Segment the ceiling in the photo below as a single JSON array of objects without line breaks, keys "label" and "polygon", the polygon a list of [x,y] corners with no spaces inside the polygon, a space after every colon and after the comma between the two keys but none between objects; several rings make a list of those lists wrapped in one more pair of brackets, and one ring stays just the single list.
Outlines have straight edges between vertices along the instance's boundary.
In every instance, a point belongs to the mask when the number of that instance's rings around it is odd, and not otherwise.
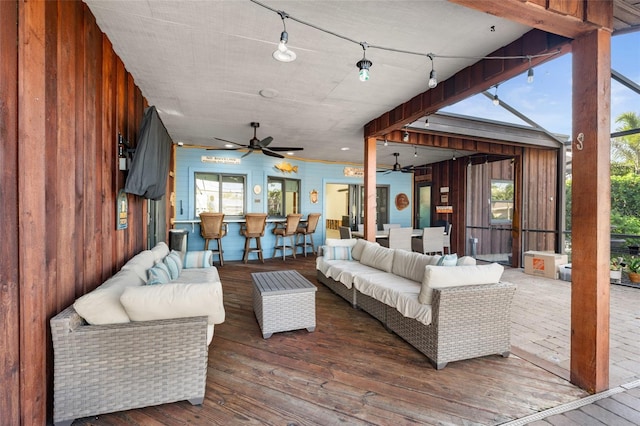
[{"label": "ceiling", "polygon": [[[363,163],[363,125],[425,90],[431,65],[428,57],[372,48],[367,49],[366,57],[373,62],[370,81],[360,82],[356,65],[364,53],[361,46],[289,19],[285,21],[289,37],[288,47],[298,55],[294,62],[284,63],[273,60],[272,55],[278,44],[283,24],[278,14],[251,1],[115,0],[85,0],[100,26],[151,105],[155,105],[174,142],[224,148],[215,137],[247,144],[254,134],[249,122],[258,121],[257,139],[273,136],[271,147],[304,147],[295,157],[318,160]],[[532,28],[440,0],[418,1],[290,1],[264,0],[264,4],[275,10],[282,10],[297,19],[360,42],[425,54],[478,57],[486,55],[518,38]],[[452,153],[420,147],[417,159],[411,146],[384,146],[379,142],[378,164],[394,164],[393,152],[401,152],[399,160],[402,165],[421,164],[451,158]],[[434,63],[440,82],[477,60],[436,58]]]}]

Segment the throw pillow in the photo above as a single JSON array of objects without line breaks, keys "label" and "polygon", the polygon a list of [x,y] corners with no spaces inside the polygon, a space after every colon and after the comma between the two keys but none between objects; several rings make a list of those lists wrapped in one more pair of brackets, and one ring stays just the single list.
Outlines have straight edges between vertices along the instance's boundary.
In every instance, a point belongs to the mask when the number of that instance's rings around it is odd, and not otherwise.
[{"label": "throw pillow", "polygon": [[438,259],[437,266],[457,266],[457,260],[458,258],[456,253],[452,254],[448,254],[443,256]]},{"label": "throw pillow", "polygon": [[171,281],[171,276],[168,267],[163,263],[159,263],[154,266],[148,270],[148,278],[147,285],[165,284]]},{"label": "throw pillow", "polygon": [[181,252],[174,250],[172,250],[168,256],[172,257],[175,261],[178,267],[179,273],[180,274],[183,268],[183,263],[182,256],[183,256]]},{"label": "throw pillow", "polygon": [[212,266],[212,250],[207,250],[205,251],[189,251],[185,254],[183,262],[183,268],[206,268]]},{"label": "throw pillow", "polygon": [[351,254],[351,247],[347,246],[323,246],[323,251],[325,260],[349,260],[349,261],[353,260]]},{"label": "throw pillow", "polygon": [[164,258],[163,262],[167,267],[169,271],[171,280],[175,280],[179,275],[179,271],[178,266],[174,258],[173,258],[169,255],[168,255]]}]

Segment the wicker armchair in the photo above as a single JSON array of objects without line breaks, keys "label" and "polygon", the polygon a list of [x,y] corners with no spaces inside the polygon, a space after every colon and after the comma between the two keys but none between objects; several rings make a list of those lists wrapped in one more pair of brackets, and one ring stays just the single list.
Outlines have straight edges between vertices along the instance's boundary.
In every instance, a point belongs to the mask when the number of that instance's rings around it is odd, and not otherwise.
[{"label": "wicker armchair", "polygon": [[69,425],[77,418],[185,400],[195,405],[203,404],[205,392],[208,354],[207,337],[207,316],[197,317],[103,325],[88,325],[71,306],[50,320],[54,353],[54,401],[53,420],[55,425]]}]

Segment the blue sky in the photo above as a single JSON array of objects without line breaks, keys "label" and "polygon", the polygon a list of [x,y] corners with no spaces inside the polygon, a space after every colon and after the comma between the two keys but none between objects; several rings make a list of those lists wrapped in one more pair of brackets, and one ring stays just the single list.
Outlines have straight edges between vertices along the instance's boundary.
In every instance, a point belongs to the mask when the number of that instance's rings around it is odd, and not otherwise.
[{"label": "blue sky", "polygon": [[[498,86],[498,97],[549,131],[567,135],[571,135],[571,87],[572,83],[571,54],[567,54],[534,68],[534,83],[527,83],[526,72]],[[640,85],[640,30],[632,33],[612,37],[612,68]],[[490,100],[481,94],[467,99],[444,109],[441,111],[521,124],[525,124],[503,108],[494,106]],[[640,96],[612,79],[611,90],[612,132],[616,127],[615,118],[624,112],[634,112],[640,115]],[[491,94],[496,91],[492,87]]]}]

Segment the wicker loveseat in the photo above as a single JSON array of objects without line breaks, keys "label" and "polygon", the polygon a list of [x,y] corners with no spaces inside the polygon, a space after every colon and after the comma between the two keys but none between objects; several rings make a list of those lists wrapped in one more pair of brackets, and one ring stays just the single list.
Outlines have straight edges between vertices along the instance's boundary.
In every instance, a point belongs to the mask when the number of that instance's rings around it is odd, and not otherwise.
[{"label": "wicker loveseat", "polygon": [[[150,250],[144,251],[132,258],[118,273],[51,319],[51,326],[54,354],[54,424],[70,424],[77,418],[165,403],[187,400],[193,404],[200,404],[204,401],[209,343],[213,336],[214,325],[224,321],[224,309],[222,303],[222,289],[216,267],[210,266],[211,252],[204,252],[182,255],[179,275],[168,284],[148,285],[151,268],[158,268],[158,263],[167,263],[169,251],[164,242]],[[178,252],[172,252],[170,257],[175,258]]]},{"label": "wicker loveseat", "polygon": [[327,240],[328,246],[322,246],[322,255],[317,258],[317,279],[345,299],[354,307],[358,307],[376,318],[387,328],[397,334],[428,357],[436,369],[443,369],[449,362],[496,354],[506,357],[510,354],[510,311],[515,285],[499,281],[503,268],[499,264],[475,265],[474,259],[447,257],[452,266],[438,266],[440,257],[389,249],[364,240]]}]

